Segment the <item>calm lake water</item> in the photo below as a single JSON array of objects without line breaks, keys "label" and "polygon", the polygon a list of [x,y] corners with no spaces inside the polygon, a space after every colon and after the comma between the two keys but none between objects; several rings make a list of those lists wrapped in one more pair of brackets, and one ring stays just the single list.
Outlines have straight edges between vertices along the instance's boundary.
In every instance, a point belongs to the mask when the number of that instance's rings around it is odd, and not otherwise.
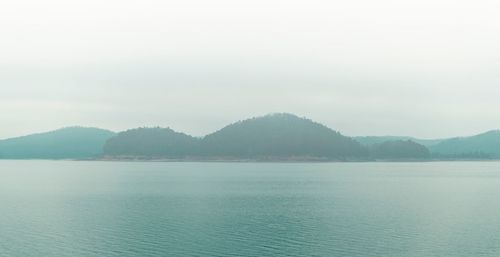
[{"label": "calm lake water", "polygon": [[172,163],[41,161],[0,161],[0,256],[284,256],[500,256],[500,163],[492,162],[385,163],[332,163],[312,164],[246,163]]}]

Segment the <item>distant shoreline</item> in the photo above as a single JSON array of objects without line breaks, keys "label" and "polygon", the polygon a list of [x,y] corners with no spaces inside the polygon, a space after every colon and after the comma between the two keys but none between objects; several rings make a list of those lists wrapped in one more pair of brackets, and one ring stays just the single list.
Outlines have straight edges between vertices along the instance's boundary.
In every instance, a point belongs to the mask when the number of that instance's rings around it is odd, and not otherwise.
[{"label": "distant shoreline", "polygon": [[65,159],[88,160],[132,161],[178,162],[310,162],[408,162],[453,161],[487,161],[500,159],[500,130],[493,130],[470,137],[425,140],[409,137],[385,136],[350,137],[312,120],[289,113],[274,113],[234,122],[214,132],[202,137],[196,137],[165,127],[142,127],[131,129],[117,133],[104,129],[88,127],[68,127],[57,130],[14,138],[0,140],[0,159]]},{"label": "distant shoreline", "polygon": [[500,159],[424,159],[378,159],[356,160],[313,160],[315,159],[307,160],[296,160],[292,159],[288,160],[280,159],[269,160],[253,159],[161,159],[143,159],[139,158],[135,159],[127,159],[116,158],[112,159],[92,159],[88,161],[124,162],[213,162],[242,163],[361,163],[394,162],[462,162],[491,162],[500,161]]},{"label": "distant shoreline", "polygon": [[296,164],[303,163],[419,163],[442,162],[499,162],[500,159],[431,159],[419,160],[415,159],[411,160],[405,159],[406,160],[388,159],[364,160],[285,160],[281,159],[271,160],[247,159],[182,159],[160,158],[149,159],[143,158],[98,158],[76,159],[38,159],[34,158],[32,159],[0,159],[0,161],[73,161],[77,162],[81,161],[106,162],[156,162],[175,163],[173,162],[182,163],[298,163]]}]

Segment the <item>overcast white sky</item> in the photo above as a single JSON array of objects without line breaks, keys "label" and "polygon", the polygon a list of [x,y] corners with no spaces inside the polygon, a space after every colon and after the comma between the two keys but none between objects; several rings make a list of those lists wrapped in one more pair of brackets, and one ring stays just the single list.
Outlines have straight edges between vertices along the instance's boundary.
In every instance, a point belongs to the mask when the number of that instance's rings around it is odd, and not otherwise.
[{"label": "overcast white sky", "polygon": [[352,0],[346,1],[278,0],[161,0],[114,1],[98,0],[2,0],[0,7],[0,139],[72,125],[96,126],[118,131],[139,126],[166,126],[195,135],[203,135],[236,120],[273,112],[290,112],[313,119],[347,135],[409,135],[427,138],[473,134],[500,127],[500,1],[469,0]]}]

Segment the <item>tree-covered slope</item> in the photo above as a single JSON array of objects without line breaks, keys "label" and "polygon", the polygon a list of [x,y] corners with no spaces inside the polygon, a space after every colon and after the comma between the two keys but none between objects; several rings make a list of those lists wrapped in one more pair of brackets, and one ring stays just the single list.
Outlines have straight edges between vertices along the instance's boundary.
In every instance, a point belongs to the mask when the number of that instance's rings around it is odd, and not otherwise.
[{"label": "tree-covered slope", "polygon": [[115,133],[110,131],[96,128],[76,127],[69,127],[49,132],[2,140],[0,140],[0,158],[7,159],[76,159],[96,157],[102,154],[102,147],[107,139],[113,136]]},{"label": "tree-covered slope", "polygon": [[379,159],[425,159],[431,157],[435,159],[490,158],[500,158],[500,131],[496,130],[470,137],[457,138],[442,140],[410,140],[406,137],[358,137],[354,139],[343,135],[319,123],[287,113],[279,113],[238,121],[202,138],[198,138],[166,128],[140,128],[128,130],[118,134],[104,129],[77,127],[70,127],[49,132],[8,139],[0,140],[0,159],[83,159],[104,156],[114,158],[122,158],[135,157],[147,159],[164,158],[180,158],[206,160],[245,160],[356,160]]},{"label": "tree-covered slope", "polygon": [[404,141],[410,140],[416,143],[423,145],[427,147],[438,144],[439,143],[443,141],[445,139],[421,139],[412,137],[402,136],[356,136],[358,137],[354,137],[354,139],[363,145],[368,146],[369,146],[386,142],[391,141],[403,140]]},{"label": "tree-covered slope", "polygon": [[372,156],[376,159],[425,159],[430,158],[430,153],[428,149],[424,146],[420,144],[414,142],[410,140],[395,140],[393,141],[387,141],[379,144],[375,144],[370,147]]},{"label": "tree-covered slope", "polygon": [[198,151],[197,147],[199,139],[190,136],[183,133],[177,132],[169,128],[141,128],[133,129],[122,132],[108,140],[104,146],[103,150],[105,155],[110,156],[124,156],[157,157],[175,157],[173,158],[195,155]]},{"label": "tree-covered slope", "polygon": [[436,145],[430,147],[431,152],[435,155],[447,157],[477,157],[479,158],[487,156],[493,158],[500,158],[500,130],[495,130],[474,136],[468,137],[454,138],[443,141]]},{"label": "tree-covered slope", "polygon": [[261,117],[253,118],[234,123],[204,137],[201,142],[201,147],[202,153],[206,156],[215,156],[241,158],[270,157],[286,157],[303,156],[333,158],[362,157],[367,156],[367,151],[358,142],[335,131],[323,125],[304,118],[301,118],[291,114],[282,113],[280,114],[273,114]]}]

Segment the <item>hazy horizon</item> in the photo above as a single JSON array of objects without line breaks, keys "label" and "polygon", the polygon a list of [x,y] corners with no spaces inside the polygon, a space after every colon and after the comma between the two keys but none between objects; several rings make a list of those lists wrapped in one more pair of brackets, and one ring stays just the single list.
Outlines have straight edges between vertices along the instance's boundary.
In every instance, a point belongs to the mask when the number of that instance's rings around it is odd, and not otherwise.
[{"label": "hazy horizon", "polygon": [[[110,131],[116,133],[118,133],[139,128],[154,128],[158,127],[163,128],[168,128],[172,129],[177,132],[185,133],[192,136],[201,138],[219,130],[236,122],[254,118],[264,117],[265,116],[277,114],[295,114],[282,112],[280,113],[269,113],[257,116],[249,117],[242,119],[236,120],[232,122],[213,130],[201,135],[194,135],[189,133],[185,131],[178,130],[169,126],[161,126],[157,125],[145,126],[141,126],[129,128],[122,130],[114,130],[102,127],[94,126],[77,125],[65,126],[48,130],[42,131],[38,131],[27,134],[19,135],[6,138],[0,138],[0,140],[15,138],[37,134],[41,134],[55,131],[63,129],[78,128],[86,128],[101,129]],[[466,135],[449,135],[445,137],[437,138],[433,138],[417,137],[410,135],[380,134],[382,135],[350,135],[341,132],[343,131],[337,131],[344,135],[350,137],[386,137],[384,136],[391,137],[393,136],[398,137],[413,137],[417,139],[426,140],[434,140],[447,139],[459,137],[468,137],[490,132],[495,131],[499,131],[499,129],[492,129],[490,130],[482,131],[478,133],[474,134]],[[313,120],[313,122],[317,122],[324,125],[323,123]],[[306,117],[299,117],[304,118],[309,119]]]},{"label": "hazy horizon", "polygon": [[1,139],[77,125],[103,128],[117,131],[144,126],[166,126],[196,136],[202,136],[237,120],[278,112],[287,112],[319,122],[348,136],[395,135],[434,138],[472,135],[500,128],[499,74],[500,58],[500,15],[500,3],[495,1],[367,1],[238,1],[220,0],[207,2],[200,0],[170,1],[104,1],[20,0],[0,3],[0,27],[3,37],[0,47],[0,79]]}]

